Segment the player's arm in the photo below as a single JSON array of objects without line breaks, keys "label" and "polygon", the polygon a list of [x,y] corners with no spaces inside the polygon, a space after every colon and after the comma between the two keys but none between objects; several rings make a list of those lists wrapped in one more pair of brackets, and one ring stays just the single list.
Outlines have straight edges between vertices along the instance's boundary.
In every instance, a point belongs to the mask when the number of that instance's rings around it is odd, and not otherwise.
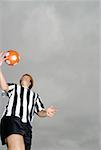
[{"label": "player's arm", "polygon": [[38,116],[41,117],[53,117],[57,110],[52,106],[48,107],[46,110],[42,110],[37,113]]},{"label": "player's arm", "polygon": [[8,85],[1,70],[1,67],[0,69],[0,88],[5,91],[7,92],[8,90]]},{"label": "player's arm", "polygon": [[8,86],[8,85],[2,72],[1,67],[4,60],[3,57],[3,53],[5,52],[0,52],[0,88],[5,91],[7,92],[9,87]]},{"label": "player's arm", "polygon": [[53,117],[55,113],[57,110],[52,106],[51,106],[46,109],[45,109],[42,101],[41,98],[37,92],[37,96],[35,106],[35,113],[40,117]]}]

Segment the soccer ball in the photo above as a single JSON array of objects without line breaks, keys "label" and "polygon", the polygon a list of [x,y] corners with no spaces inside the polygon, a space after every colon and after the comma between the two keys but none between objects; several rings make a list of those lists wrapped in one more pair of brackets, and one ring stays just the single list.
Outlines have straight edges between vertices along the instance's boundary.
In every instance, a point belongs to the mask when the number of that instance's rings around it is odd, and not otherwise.
[{"label": "soccer ball", "polygon": [[18,63],[20,59],[19,53],[17,51],[13,50],[7,50],[7,51],[4,57],[5,61],[8,65],[13,65],[11,66],[18,64]]}]

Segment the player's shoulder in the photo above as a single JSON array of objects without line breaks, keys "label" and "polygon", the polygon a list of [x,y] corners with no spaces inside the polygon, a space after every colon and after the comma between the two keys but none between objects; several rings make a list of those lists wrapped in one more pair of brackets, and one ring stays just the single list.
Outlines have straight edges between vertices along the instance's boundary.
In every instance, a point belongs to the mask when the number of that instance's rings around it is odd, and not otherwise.
[{"label": "player's shoulder", "polygon": [[16,85],[16,83],[11,82],[7,82],[7,83],[9,86],[14,85]]}]

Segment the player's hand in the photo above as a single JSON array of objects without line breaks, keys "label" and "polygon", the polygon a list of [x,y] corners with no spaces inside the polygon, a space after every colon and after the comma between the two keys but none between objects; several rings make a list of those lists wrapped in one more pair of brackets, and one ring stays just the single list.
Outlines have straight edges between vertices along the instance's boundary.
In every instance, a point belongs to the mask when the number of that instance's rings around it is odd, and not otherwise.
[{"label": "player's hand", "polygon": [[57,110],[57,108],[56,110],[53,106],[49,106],[51,107],[48,107],[46,111],[47,115],[47,117],[53,117]]},{"label": "player's hand", "polygon": [[0,49],[0,66],[2,66],[2,64],[5,60],[4,55],[5,57],[6,51],[1,51]]}]

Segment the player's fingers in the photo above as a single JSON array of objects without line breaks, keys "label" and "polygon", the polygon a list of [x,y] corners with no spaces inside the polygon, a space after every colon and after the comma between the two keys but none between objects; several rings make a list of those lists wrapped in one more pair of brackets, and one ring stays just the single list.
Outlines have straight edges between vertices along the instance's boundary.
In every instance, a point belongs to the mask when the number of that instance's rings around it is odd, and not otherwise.
[{"label": "player's fingers", "polygon": [[3,59],[6,55],[7,51],[4,51],[2,55],[2,57]]},{"label": "player's fingers", "polygon": [[4,61],[8,58],[4,57],[3,60]]},{"label": "player's fingers", "polygon": [[1,66],[3,62],[1,58],[0,59],[0,66]]},{"label": "player's fingers", "polygon": [[51,107],[51,112],[57,112],[57,109],[53,107]]},{"label": "player's fingers", "polygon": [[7,52],[6,51],[2,51],[1,53],[0,51],[0,57],[3,58],[5,57],[3,56],[5,56]]},{"label": "player's fingers", "polygon": [[48,115],[49,117],[53,117],[55,115],[53,113],[49,113]]},{"label": "player's fingers", "polygon": [[49,111],[48,116],[54,116],[55,113],[54,112],[50,112]]},{"label": "player's fingers", "polygon": [[3,51],[0,52],[0,57],[2,57],[3,53]]},{"label": "player's fingers", "polygon": [[52,108],[50,112],[53,113],[55,113],[57,111],[53,109]]}]

